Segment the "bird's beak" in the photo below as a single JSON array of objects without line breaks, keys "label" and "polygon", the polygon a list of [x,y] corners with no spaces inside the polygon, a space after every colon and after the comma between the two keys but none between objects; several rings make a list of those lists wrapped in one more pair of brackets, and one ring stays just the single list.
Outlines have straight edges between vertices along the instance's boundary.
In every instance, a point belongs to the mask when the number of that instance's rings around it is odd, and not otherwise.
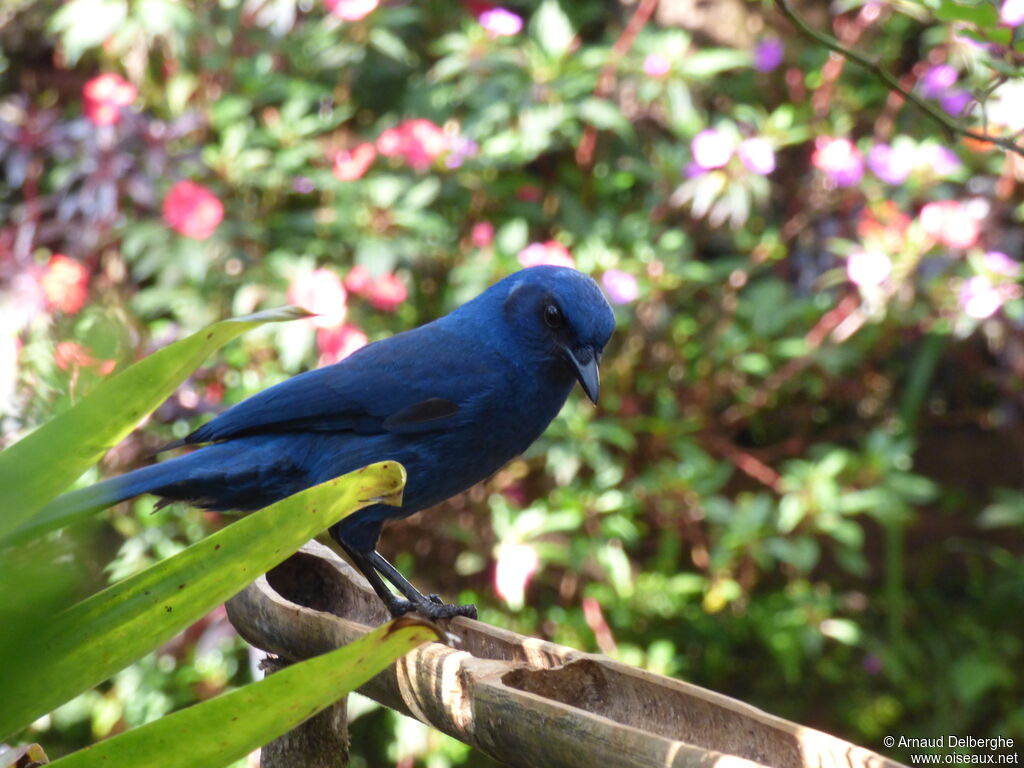
[{"label": "bird's beak", "polygon": [[590,400],[596,405],[599,395],[600,388],[599,373],[599,354],[589,347],[581,347],[574,350],[567,346],[564,349],[566,359],[573,369],[577,379]]}]

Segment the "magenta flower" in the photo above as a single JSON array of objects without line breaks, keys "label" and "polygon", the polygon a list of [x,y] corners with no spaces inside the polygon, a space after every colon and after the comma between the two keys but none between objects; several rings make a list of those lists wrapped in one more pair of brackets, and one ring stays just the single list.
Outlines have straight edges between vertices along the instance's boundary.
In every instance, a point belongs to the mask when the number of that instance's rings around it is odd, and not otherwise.
[{"label": "magenta flower", "polygon": [[720,130],[709,128],[698,133],[692,141],[691,146],[694,161],[701,169],[708,170],[721,167],[728,162],[732,155],[735,147],[732,138]]},{"label": "magenta flower", "polygon": [[754,68],[762,72],[768,72],[773,70],[779,66],[783,59],[785,50],[784,43],[779,38],[765,38],[757,43],[753,54]]},{"label": "magenta flower", "polygon": [[947,92],[939,96],[938,101],[943,110],[952,115],[960,115],[968,105],[973,100],[973,96],[968,92],[962,89],[952,89]]},{"label": "magenta flower", "polygon": [[851,282],[862,287],[868,287],[882,285],[892,272],[892,263],[887,255],[879,251],[857,250],[850,254],[847,263],[847,275]]},{"label": "magenta flower", "polygon": [[1005,0],[1001,8],[1000,17],[1002,23],[1009,26],[1016,26],[1024,24],[1024,0]]},{"label": "magenta flower", "polygon": [[940,177],[944,177],[954,174],[960,167],[960,161],[956,154],[947,147],[937,144],[930,144],[921,148],[918,153],[918,160],[934,174]]},{"label": "magenta flower", "polygon": [[741,161],[750,171],[759,175],[767,175],[774,171],[776,164],[774,149],[766,139],[759,137],[751,137],[740,143],[737,153]]},{"label": "magenta flower", "polygon": [[926,98],[937,98],[948,91],[957,82],[958,74],[955,68],[947,64],[933,66],[919,81],[919,87],[922,95]]},{"label": "magenta flower", "polygon": [[493,37],[513,36],[519,33],[523,26],[522,18],[502,7],[495,7],[480,14],[478,20],[482,27]]},{"label": "magenta flower", "polygon": [[530,244],[518,253],[518,260],[523,267],[529,267],[541,265],[548,265],[575,268],[575,262],[569,250],[555,239],[544,242],[535,242]]},{"label": "magenta flower", "polygon": [[959,296],[959,303],[965,314],[975,319],[981,320],[992,316],[1003,305],[1003,296],[986,276],[975,276],[966,281],[961,289]]},{"label": "magenta flower", "polygon": [[646,75],[653,78],[658,78],[663,77],[668,74],[671,68],[671,62],[663,55],[659,53],[651,53],[646,56],[643,65],[643,70]]},{"label": "magenta flower", "polygon": [[852,142],[845,138],[837,138],[824,136],[816,139],[816,147],[812,155],[812,164],[821,171],[838,187],[850,187],[856,185],[862,177],[864,161],[860,152]]},{"label": "magenta flower", "polygon": [[984,254],[982,261],[985,268],[994,273],[1011,278],[1016,278],[1020,276],[1021,272],[1021,264],[1010,257],[1005,253],[998,251],[990,251]]},{"label": "magenta flower", "polygon": [[616,269],[609,269],[604,272],[601,282],[610,300],[617,304],[626,304],[636,300],[639,292],[636,278],[629,273]]},{"label": "magenta flower", "polygon": [[914,157],[912,153],[895,149],[886,143],[880,143],[873,146],[869,152],[867,160],[868,166],[877,177],[888,184],[895,185],[902,184],[908,177],[912,169]]},{"label": "magenta flower", "polygon": [[330,13],[342,20],[352,22],[361,20],[368,15],[377,7],[379,0],[325,0],[325,5]]}]

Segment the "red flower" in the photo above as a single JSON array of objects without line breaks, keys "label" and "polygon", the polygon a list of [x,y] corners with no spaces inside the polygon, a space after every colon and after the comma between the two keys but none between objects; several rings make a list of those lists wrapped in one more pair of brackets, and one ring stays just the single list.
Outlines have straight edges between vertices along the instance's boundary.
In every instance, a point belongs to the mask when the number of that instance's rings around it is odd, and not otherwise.
[{"label": "red flower", "polygon": [[51,258],[40,281],[42,289],[49,307],[71,315],[81,310],[88,297],[89,273],[82,264],[62,254],[55,254]]},{"label": "red flower", "polygon": [[425,171],[446,151],[448,143],[442,128],[428,120],[420,118],[405,121],[394,128],[385,130],[377,139],[376,147],[378,152],[387,157],[402,157],[410,167],[419,172]]},{"label": "red flower", "polygon": [[312,318],[313,324],[320,328],[334,328],[341,325],[346,317],[347,307],[347,292],[337,274],[328,268],[301,271],[293,280],[288,289],[288,302],[305,308],[319,316]]},{"label": "red flower", "polygon": [[321,354],[319,361],[320,366],[335,363],[347,357],[368,343],[368,336],[356,326],[351,324],[345,324],[332,328],[322,328],[318,330],[316,338],[318,348]]},{"label": "red flower", "polygon": [[367,298],[374,307],[383,311],[393,311],[407,298],[408,292],[404,283],[395,274],[385,274],[374,280],[369,287],[366,293]]},{"label": "red flower", "polygon": [[121,109],[134,101],[138,94],[136,87],[117,74],[107,73],[91,79],[83,87],[84,110],[86,117],[96,125],[114,125],[121,119]]},{"label": "red flower", "polygon": [[325,5],[329,12],[345,21],[358,21],[365,17],[375,9],[379,5],[379,0],[325,0]]},{"label": "red flower", "polygon": [[211,236],[223,219],[224,213],[223,204],[208,188],[190,181],[179,181],[172,187],[163,203],[163,216],[166,223],[175,231],[187,237],[198,240],[205,240]]},{"label": "red flower", "polygon": [[352,181],[361,178],[366,172],[375,159],[377,152],[372,143],[365,142],[348,151],[341,151],[336,154],[333,161],[333,172],[336,178],[342,181]]}]

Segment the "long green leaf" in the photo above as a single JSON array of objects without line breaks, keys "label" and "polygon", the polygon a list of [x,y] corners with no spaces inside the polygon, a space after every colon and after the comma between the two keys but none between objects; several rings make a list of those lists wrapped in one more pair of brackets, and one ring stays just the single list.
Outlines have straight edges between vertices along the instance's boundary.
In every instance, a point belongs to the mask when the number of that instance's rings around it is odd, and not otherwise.
[{"label": "long green leaf", "polygon": [[427,623],[406,616],[380,627],[351,644],[284,669],[256,683],[180,711],[70,755],[55,762],[61,768],[86,768],[120,766],[136,768],[219,768],[287,732],[361,685],[401,656],[424,642],[438,638],[439,632]]},{"label": "long green leaf", "polygon": [[102,591],[64,611],[33,636],[23,639],[21,651],[11,652],[18,663],[7,665],[0,682],[0,738],[11,734],[72,697],[102,681],[162,643],[295,552],[306,541],[354,511],[372,503],[400,504],[405,478],[404,468],[394,460],[374,464],[304,491],[254,513],[140,573]]},{"label": "long green leaf", "polygon": [[310,316],[307,311],[294,307],[286,307],[220,322],[158,351],[98,385],[89,396],[0,454],[0,483],[4,505],[0,519],[0,538],[14,530],[65,489],[108,450],[133,430],[140,420],[167,398],[201,363],[214,350],[248,330],[269,322],[290,320]]}]

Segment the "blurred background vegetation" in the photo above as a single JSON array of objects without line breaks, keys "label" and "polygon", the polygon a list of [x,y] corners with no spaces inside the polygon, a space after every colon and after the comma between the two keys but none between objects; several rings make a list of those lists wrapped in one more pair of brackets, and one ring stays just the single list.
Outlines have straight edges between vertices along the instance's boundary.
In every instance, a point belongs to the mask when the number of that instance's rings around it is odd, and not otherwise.
[{"label": "blurred background vegetation", "polygon": [[[380,548],[423,588],[481,606],[481,619],[682,678],[881,751],[884,734],[1024,737],[1024,485],[1024,303],[1021,299],[1024,156],[946,132],[868,73],[799,36],[769,1],[546,0],[542,5],[355,0],[42,0],[5,3],[0,13],[0,409],[5,446],[69,405],[110,372],[213,320],[292,302],[322,313],[318,319],[265,328],[230,346],[101,464],[105,475],[150,462],[151,451],[223,408],[298,371],[339,360],[363,344],[435,318],[524,264],[569,263],[599,279],[616,309],[619,328],[605,357],[600,407],[574,396],[541,442],[482,486],[386,531]],[[838,0],[792,3],[815,27],[882,60],[906,88],[960,125],[1011,138],[1024,129],[1024,4],[1015,0]],[[255,661],[219,610],[114,679],[37,722],[26,735],[56,756],[251,679]],[[107,513],[87,562],[96,585],[122,578],[224,525],[220,515],[141,500]],[[489,765],[463,746],[363,700],[353,702],[353,765]]]}]

